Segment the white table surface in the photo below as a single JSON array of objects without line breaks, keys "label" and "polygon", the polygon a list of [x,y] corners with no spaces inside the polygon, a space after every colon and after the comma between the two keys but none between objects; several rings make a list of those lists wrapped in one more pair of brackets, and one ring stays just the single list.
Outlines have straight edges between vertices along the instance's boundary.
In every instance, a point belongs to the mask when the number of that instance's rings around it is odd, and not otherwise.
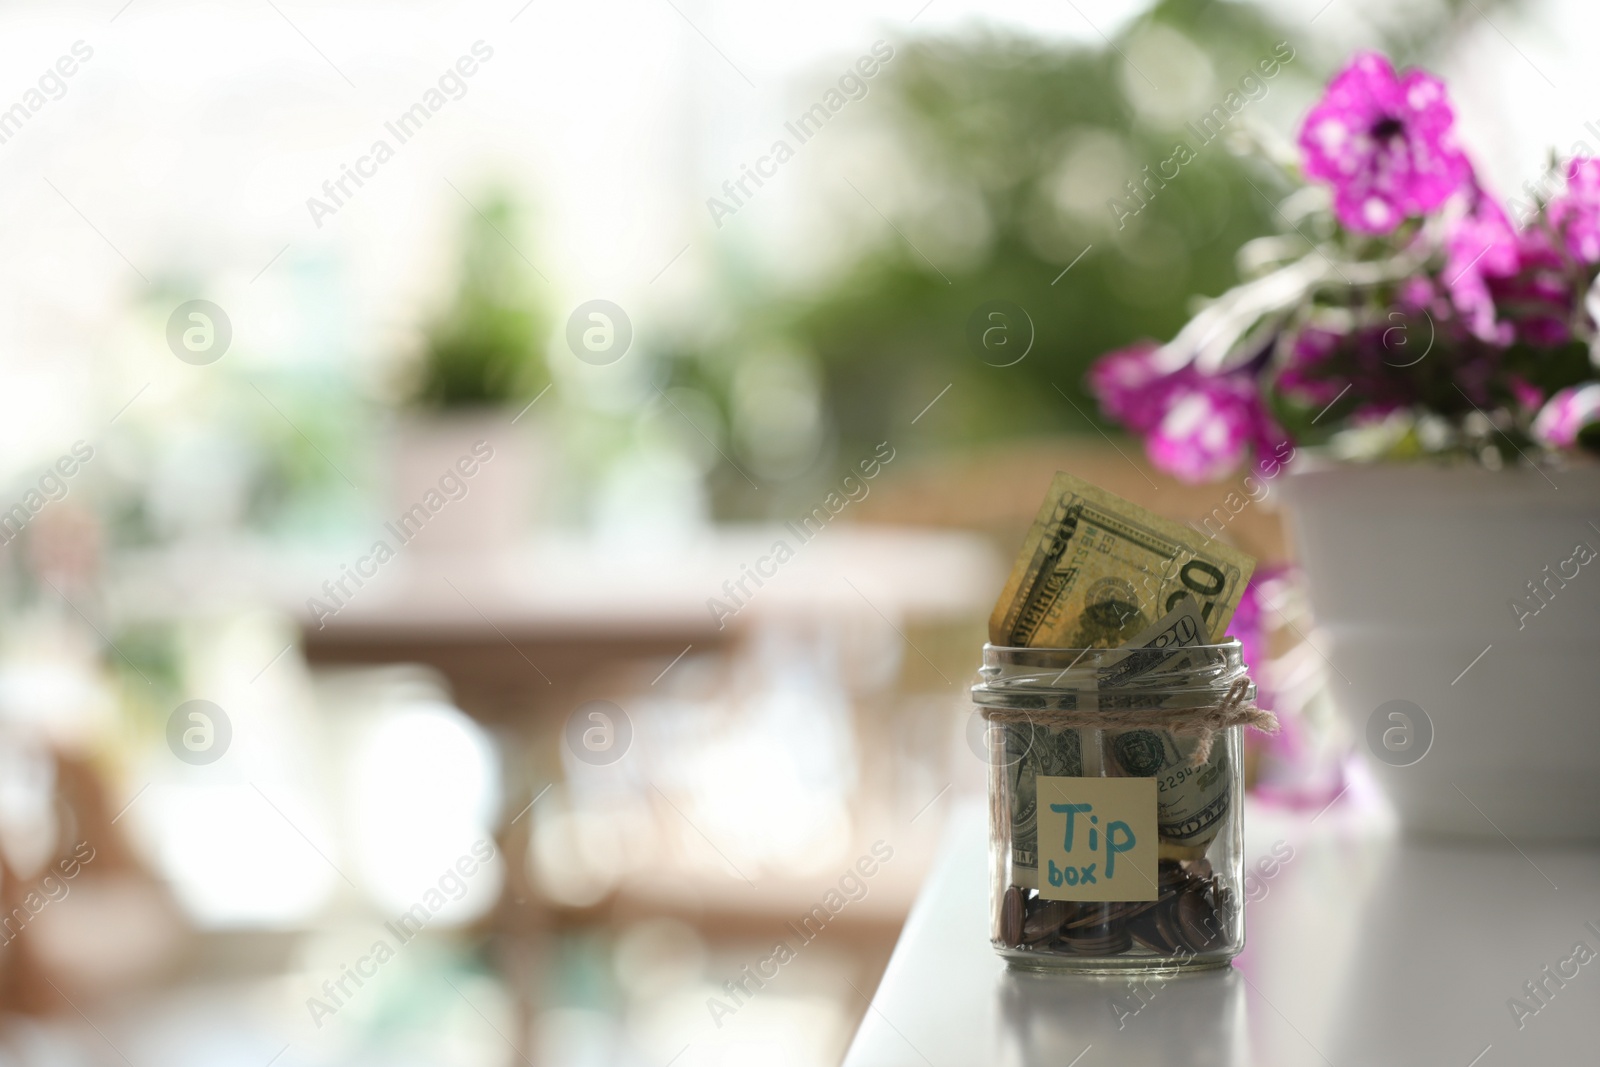
[{"label": "white table surface", "polygon": [[[982,809],[970,804],[952,812],[946,844],[906,924],[887,971],[845,1060],[845,1067],[944,1067],[1214,1065],[1398,1067],[1600,1064],[1600,850],[1483,843],[1417,843],[1371,828],[1364,816],[1337,807],[1314,819],[1253,805],[1247,809],[1247,849],[1251,860],[1292,847],[1293,859],[1254,888],[1247,912],[1247,947],[1231,968],[1147,982],[1141,997],[1128,979],[1010,973],[987,942],[986,833]],[[1522,986],[1571,957],[1580,940],[1597,954],[1561,987],[1547,979],[1548,1002],[1519,1028],[1506,1002],[1517,995],[1535,1007]]]}]

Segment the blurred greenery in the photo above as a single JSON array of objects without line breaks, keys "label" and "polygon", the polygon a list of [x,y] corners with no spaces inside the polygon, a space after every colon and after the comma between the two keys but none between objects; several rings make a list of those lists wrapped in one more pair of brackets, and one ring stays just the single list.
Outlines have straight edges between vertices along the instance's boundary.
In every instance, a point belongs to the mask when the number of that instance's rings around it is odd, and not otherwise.
[{"label": "blurred greenery", "polygon": [[429,327],[423,361],[412,401],[417,407],[447,409],[503,405],[533,394],[547,382],[542,350],[544,324],[527,276],[530,269],[511,239],[519,230],[519,213],[510,195],[497,191],[466,217],[458,288],[452,307]]},{"label": "blurred greenery", "polygon": [[[842,186],[834,208],[863,232],[885,236],[805,292],[762,284],[746,263],[730,263],[722,287],[736,306],[723,331],[682,338],[671,359],[670,381],[713,395],[731,425],[738,421],[728,383],[741,362],[774,348],[808,353],[820,365],[832,447],[820,449],[812,480],[884,439],[904,440],[907,426],[937,396],[936,414],[919,421],[917,438],[947,447],[1043,434],[1118,432],[1098,411],[1082,380],[1099,355],[1142,338],[1167,339],[1189,318],[1197,297],[1215,296],[1239,280],[1234,256],[1246,240],[1285,228],[1274,207],[1283,190],[1265,166],[1230,152],[1229,143],[1257,123],[1282,141],[1344,55],[1333,53],[1298,20],[1280,25],[1270,6],[1204,0],[1166,0],[1133,22],[1104,47],[1079,46],[1000,34],[921,39],[901,47],[851,121],[868,124],[878,173],[893,175],[894,185]],[[1466,0],[1414,5],[1384,31],[1398,62],[1426,62],[1475,13]],[[1215,108],[1285,40],[1296,53],[1211,141],[1188,127]],[[1021,345],[995,352],[974,345],[989,301],[1006,301],[1025,310],[1035,338],[1026,358],[1006,367]],[[721,512],[746,515],[771,508],[783,495],[753,493],[738,473],[724,467],[711,479]],[[1129,186],[1172,158],[1180,140],[1195,152],[1137,213]],[[1029,323],[1008,323],[1014,339],[1025,340]]]},{"label": "blurred greenery", "polygon": [[[1233,255],[1243,241],[1271,227],[1271,210],[1220,144],[1209,145],[1120,230],[1107,195],[1081,205],[1066,184],[1090,185],[1097,150],[1119,150],[1131,181],[1172,154],[1174,132],[1141,119],[1121,89],[1124,60],[1114,52],[1059,50],[1032,40],[994,38],[976,43],[932,42],[912,48],[889,88],[896,93],[930,180],[979,196],[991,234],[983,254],[944,280],[903,243],[883,246],[828,288],[790,309],[786,325],[821,358],[829,376],[829,402],[847,436],[877,441],[919,410],[949,381],[956,439],[974,440],[1077,428],[1096,411],[1081,382],[1090,362],[1103,352],[1143,337],[1168,337],[1188,318],[1190,292],[1213,294],[1235,281]],[[1221,99],[1230,71],[1247,71],[1270,50],[1273,34],[1247,7],[1217,8],[1201,43],[1219,77],[1211,96]],[[970,342],[968,323],[981,304],[1000,298],[1024,308],[1036,331],[1032,351],[1014,366],[993,366],[1017,357],[985,352]]]},{"label": "blurred greenery", "polygon": [[[1106,427],[1082,383],[1089,364],[1100,354],[1143,337],[1166,338],[1189,317],[1192,293],[1217,294],[1237,279],[1233,258],[1241,243],[1273,228],[1273,209],[1219,138],[1203,145],[1182,126],[1215,105],[1285,37],[1259,9],[1237,4],[1161,4],[1124,35],[1118,51],[1000,35],[922,40],[901,48],[859,118],[874,125],[873,138],[897,162],[883,169],[914,184],[881,206],[897,231],[805,293],[745,289],[738,329],[721,338],[690,340],[679,353],[674,380],[719,393],[719,369],[734,364],[726,350],[748,351],[776,339],[813,355],[823,369],[825,404],[842,454],[866,453],[876,441],[901,437],[907,424],[949,384],[928,426],[947,445]],[[1196,157],[1131,217],[1112,208],[1111,196],[1138,208],[1126,185],[1171,157],[1179,137],[1197,148]],[[1005,319],[1010,347],[986,350],[969,336],[983,332],[989,301],[1007,301],[1027,314]],[[1267,82],[1267,95],[1310,92],[1320,74],[1296,60]],[[867,206],[846,189],[838,208],[879,229]],[[1146,82],[1141,66],[1172,58],[1170,69],[1152,71],[1161,90]],[[725,501],[739,493],[736,475],[723,480]],[[1025,345],[1030,320],[1034,340],[1025,358],[1009,366]],[[964,246],[960,257],[933,250]],[[1254,101],[1237,123],[1265,105]]]}]

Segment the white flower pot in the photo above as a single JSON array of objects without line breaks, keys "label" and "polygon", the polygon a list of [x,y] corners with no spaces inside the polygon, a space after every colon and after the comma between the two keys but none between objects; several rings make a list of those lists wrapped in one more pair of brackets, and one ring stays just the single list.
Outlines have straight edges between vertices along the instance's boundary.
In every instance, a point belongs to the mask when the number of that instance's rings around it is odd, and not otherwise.
[{"label": "white flower pot", "polygon": [[404,542],[426,550],[489,551],[513,548],[528,536],[537,493],[543,482],[539,426],[531,412],[513,424],[517,408],[407,414],[396,422],[393,441],[393,467],[388,513],[383,517],[408,540]]},{"label": "white flower pot", "polygon": [[[1283,481],[1292,535],[1303,565],[1317,625],[1313,639],[1330,663],[1327,685],[1407,830],[1510,840],[1600,838],[1600,557],[1600,467],[1585,466],[1563,471],[1505,470],[1410,465],[1329,467],[1295,472]],[[1422,710],[1434,736],[1424,756],[1407,747],[1406,721],[1384,712],[1369,735],[1369,720],[1389,701],[1409,701]],[[1544,601],[1533,598],[1528,582],[1544,583]]]}]

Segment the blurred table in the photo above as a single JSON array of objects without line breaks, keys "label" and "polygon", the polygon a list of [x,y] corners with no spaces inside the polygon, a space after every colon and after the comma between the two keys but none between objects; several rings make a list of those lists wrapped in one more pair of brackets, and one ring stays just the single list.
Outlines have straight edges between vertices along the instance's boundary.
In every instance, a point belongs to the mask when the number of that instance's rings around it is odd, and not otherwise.
[{"label": "blurred table", "polygon": [[[339,600],[322,588],[367,552],[368,540],[316,551],[237,543],[191,545],[125,557],[112,577],[111,610],[122,621],[195,619],[230,611],[272,609],[296,620],[307,660],[313,664],[416,662],[435,667],[448,678],[460,705],[479,719],[515,722],[534,704],[569,709],[574,699],[586,699],[589,680],[624,663],[659,660],[658,669],[690,647],[706,652],[760,622],[824,623],[857,616],[902,630],[908,626],[985,617],[1004,567],[986,538],[966,532],[841,522],[802,540],[786,525],[721,526],[676,541],[605,541],[577,534],[550,533],[498,551],[462,551],[419,544],[405,546],[358,587],[347,577]],[[771,551],[781,538],[793,556],[778,564]],[[312,599],[338,611],[319,619]],[[752,567],[769,572],[760,582],[744,577]],[[715,598],[734,614],[720,614],[708,602]]]},{"label": "blurred table", "polygon": [[[1286,816],[1257,805],[1249,813],[1247,851],[1253,863],[1277,845],[1293,849],[1293,858],[1250,892],[1247,948],[1230,969],[1144,982],[1009,972],[987,942],[986,830],[983,811],[970,805],[953,815],[945,848],[926,884],[845,1061],[845,1067],[967,1067],[974,1064],[1074,1067],[1205,1064],[1316,1065],[1473,1065],[1594,1063],[1600,1031],[1600,956],[1566,964],[1579,943],[1600,954],[1600,850],[1460,843],[1419,843],[1373,832],[1335,809],[1320,818]],[[1516,1024],[1508,997],[1540,1009]],[[1543,981],[1547,992],[1541,1007],[1523,984]]]}]

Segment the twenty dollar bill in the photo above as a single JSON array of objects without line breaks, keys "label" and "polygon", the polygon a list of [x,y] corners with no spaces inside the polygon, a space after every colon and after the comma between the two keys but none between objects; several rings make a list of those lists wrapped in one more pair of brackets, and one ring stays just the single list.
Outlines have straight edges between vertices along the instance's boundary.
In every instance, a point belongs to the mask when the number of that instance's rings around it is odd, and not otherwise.
[{"label": "twenty dollar bill", "polygon": [[1250,556],[1174,522],[1166,520],[1066,473],[1057,472],[989,621],[990,644],[1011,647],[1113,648],[1121,646],[1175,608],[1186,594],[1193,597],[1208,632],[1223,635],[1255,564]]}]

